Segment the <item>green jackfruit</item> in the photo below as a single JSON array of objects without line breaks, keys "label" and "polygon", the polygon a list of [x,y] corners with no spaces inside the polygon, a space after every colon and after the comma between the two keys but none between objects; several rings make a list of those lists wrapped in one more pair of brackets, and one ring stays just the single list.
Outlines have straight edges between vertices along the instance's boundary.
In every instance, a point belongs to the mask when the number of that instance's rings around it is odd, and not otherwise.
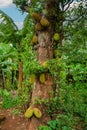
[{"label": "green jackfruit", "polygon": [[39,43],[38,42],[38,37],[35,35],[34,35],[30,43],[32,45]]},{"label": "green jackfruit", "polygon": [[34,108],[33,110],[35,117],[40,118],[42,117],[42,113],[38,108]]},{"label": "green jackfruit", "polygon": [[42,28],[41,24],[39,23],[38,22],[35,26],[35,29],[38,31],[40,31]]},{"label": "green jackfruit", "polygon": [[40,21],[41,25],[44,27],[48,27],[50,23],[49,22],[46,18],[42,18]]},{"label": "green jackfruit", "polygon": [[46,61],[42,63],[44,64],[42,64],[43,68],[47,68],[48,66],[47,62]]},{"label": "green jackfruit", "polygon": [[34,112],[32,108],[28,108],[25,113],[26,114],[24,114],[26,118],[31,118],[32,117]]},{"label": "green jackfruit", "polygon": [[36,78],[35,74],[32,74],[30,77],[29,81],[31,82],[29,83],[34,83],[34,82]]},{"label": "green jackfruit", "polygon": [[41,83],[44,83],[46,79],[45,78],[45,74],[40,74],[40,75],[39,79]]},{"label": "green jackfruit", "polygon": [[57,41],[60,39],[60,35],[57,33],[55,33],[53,37],[54,40]]},{"label": "green jackfruit", "polygon": [[33,19],[37,21],[40,21],[41,18],[39,14],[35,12],[33,12],[32,15]]}]

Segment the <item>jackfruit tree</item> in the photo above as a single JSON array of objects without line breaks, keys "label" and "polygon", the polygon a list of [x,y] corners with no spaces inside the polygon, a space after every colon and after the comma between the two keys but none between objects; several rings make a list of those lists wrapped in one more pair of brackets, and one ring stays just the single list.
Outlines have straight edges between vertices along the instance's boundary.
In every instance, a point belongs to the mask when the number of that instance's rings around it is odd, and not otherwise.
[{"label": "jackfruit tree", "polygon": [[[46,110],[46,106],[42,103],[42,104],[35,103],[36,99],[37,98],[43,101],[47,99],[50,100],[51,95],[53,92],[54,97],[58,96],[58,90],[60,86],[60,74],[62,63],[62,58],[61,60],[63,44],[64,34],[64,24],[67,24],[67,20],[69,20],[73,21],[79,17],[71,19],[73,14],[68,14],[71,15],[70,19],[66,19],[66,13],[70,8],[72,4],[73,7],[73,4],[74,0],[13,0],[13,3],[23,12],[27,12],[32,18],[35,25],[35,33],[30,43],[32,46],[33,50],[37,51],[36,52],[36,56],[37,60],[42,67],[45,68],[40,72],[42,73],[37,72],[37,73],[35,76],[36,78],[34,82],[34,87],[32,91],[31,104],[32,108],[36,108],[40,109],[42,113],[42,117],[39,119],[38,119],[33,116],[30,121],[29,124],[29,130],[35,130],[39,127],[38,126],[42,124],[43,125],[52,118],[51,117],[51,116],[47,114]],[[51,73],[55,71],[57,71],[58,75],[57,76],[57,81],[55,87],[54,84],[54,77]],[[55,55],[55,54],[57,50],[59,50],[59,54],[57,55]],[[45,63],[47,63],[46,67],[43,67],[44,62]],[[81,1],[82,0],[78,1],[81,2]],[[50,64],[49,62],[50,60]]]}]

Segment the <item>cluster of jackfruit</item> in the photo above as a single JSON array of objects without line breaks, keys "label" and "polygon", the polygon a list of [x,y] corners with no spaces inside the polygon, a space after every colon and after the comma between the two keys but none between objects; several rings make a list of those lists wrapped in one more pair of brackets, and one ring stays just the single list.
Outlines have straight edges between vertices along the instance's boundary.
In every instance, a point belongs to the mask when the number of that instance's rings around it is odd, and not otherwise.
[{"label": "cluster of jackfruit", "polygon": [[[32,14],[33,19],[38,22],[36,23],[35,28],[38,32],[39,31],[44,28],[48,27],[50,24],[50,23],[47,19],[42,17],[41,19],[41,17],[38,13],[34,12]],[[45,10],[45,12],[46,12],[46,11]]]},{"label": "cluster of jackfruit", "polygon": [[25,115],[26,118],[31,118],[33,115],[37,118],[41,118],[42,116],[42,112],[37,108],[33,108],[29,107],[26,111],[24,115]]},{"label": "cluster of jackfruit", "polygon": [[40,23],[38,23],[35,25],[35,29],[38,31],[39,31],[49,26],[50,25],[49,21],[45,18],[41,18]]},{"label": "cluster of jackfruit", "polygon": [[34,45],[38,43],[38,37],[35,35],[34,35],[30,43],[32,45]]}]

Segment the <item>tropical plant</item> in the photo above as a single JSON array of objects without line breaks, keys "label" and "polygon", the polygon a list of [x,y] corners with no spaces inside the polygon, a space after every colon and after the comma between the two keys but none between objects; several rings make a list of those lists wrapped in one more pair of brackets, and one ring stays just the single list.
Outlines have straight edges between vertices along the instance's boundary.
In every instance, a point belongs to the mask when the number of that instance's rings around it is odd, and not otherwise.
[{"label": "tropical plant", "polygon": [[[18,62],[19,65],[17,66],[19,66],[18,69],[15,70],[18,71],[19,72],[19,76],[18,87],[20,88],[22,87],[23,75],[23,62],[22,58],[24,53],[23,52],[27,50],[28,46],[28,44],[24,45],[25,43],[23,39],[26,37],[27,31],[31,31],[28,29],[28,25],[29,27],[31,22],[32,24],[32,21],[27,19],[29,19],[29,16],[27,16],[24,22],[24,26],[22,30],[18,30],[18,28],[12,19],[6,14],[2,11],[0,9],[0,35],[1,33],[0,37],[0,41],[4,44],[9,44],[9,45],[14,47],[18,53],[17,54],[18,59],[14,60],[15,58],[13,57],[11,58],[13,63],[16,62]],[[12,72],[12,82],[14,82],[13,79],[14,81],[14,77],[15,69],[13,67]],[[32,32],[30,32],[31,34],[32,37]]]},{"label": "tropical plant", "polygon": [[[9,81],[12,80],[11,77],[12,68],[14,68],[16,71],[17,67],[17,62],[13,63],[12,61],[13,57],[15,61],[18,59],[17,54],[17,52],[15,48],[11,45],[4,43],[5,44],[1,43],[0,44],[0,70],[1,74],[0,72],[2,78],[0,79],[4,79],[2,81],[2,85],[4,89],[7,85],[7,79],[8,81],[9,82],[8,86],[10,86],[10,82]],[[15,55],[15,59],[14,57]]]}]

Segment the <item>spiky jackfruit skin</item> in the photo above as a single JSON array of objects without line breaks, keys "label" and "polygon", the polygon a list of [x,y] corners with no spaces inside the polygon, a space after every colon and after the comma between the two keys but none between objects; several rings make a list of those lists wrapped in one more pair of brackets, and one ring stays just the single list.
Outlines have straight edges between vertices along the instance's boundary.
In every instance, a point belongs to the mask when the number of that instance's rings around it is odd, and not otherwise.
[{"label": "spiky jackfruit skin", "polygon": [[43,27],[47,27],[51,24],[49,22],[46,18],[42,18],[40,21],[40,22]]},{"label": "spiky jackfruit skin", "polygon": [[41,18],[39,14],[35,12],[33,12],[32,15],[33,19],[37,21],[40,21]]},{"label": "spiky jackfruit skin", "polygon": [[47,68],[48,66],[47,62],[46,61],[42,63],[44,64],[42,64],[43,68]]},{"label": "spiky jackfruit skin", "polygon": [[34,112],[32,108],[28,108],[25,113],[26,114],[24,114],[26,118],[31,118],[32,117]]},{"label": "spiky jackfruit skin", "polygon": [[41,24],[39,23],[38,22],[35,26],[35,29],[38,31],[40,31],[42,28]]},{"label": "spiky jackfruit skin", "polygon": [[34,82],[36,78],[35,74],[32,74],[30,77],[30,81],[29,79],[30,83],[34,83]]},{"label": "spiky jackfruit skin", "polygon": [[41,118],[42,117],[42,113],[38,108],[34,108],[33,111],[36,118]]},{"label": "spiky jackfruit skin", "polygon": [[54,40],[57,41],[61,38],[60,37],[59,33],[55,33],[53,37]]},{"label": "spiky jackfruit skin", "polygon": [[33,45],[38,43],[38,38],[35,34],[32,39],[30,44]]},{"label": "spiky jackfruit skin", "polygon": [[46,78],[45,80],[45,74],[42,73],[42,75],[41,73],[39,79],[41,83],[45,83]]}]

